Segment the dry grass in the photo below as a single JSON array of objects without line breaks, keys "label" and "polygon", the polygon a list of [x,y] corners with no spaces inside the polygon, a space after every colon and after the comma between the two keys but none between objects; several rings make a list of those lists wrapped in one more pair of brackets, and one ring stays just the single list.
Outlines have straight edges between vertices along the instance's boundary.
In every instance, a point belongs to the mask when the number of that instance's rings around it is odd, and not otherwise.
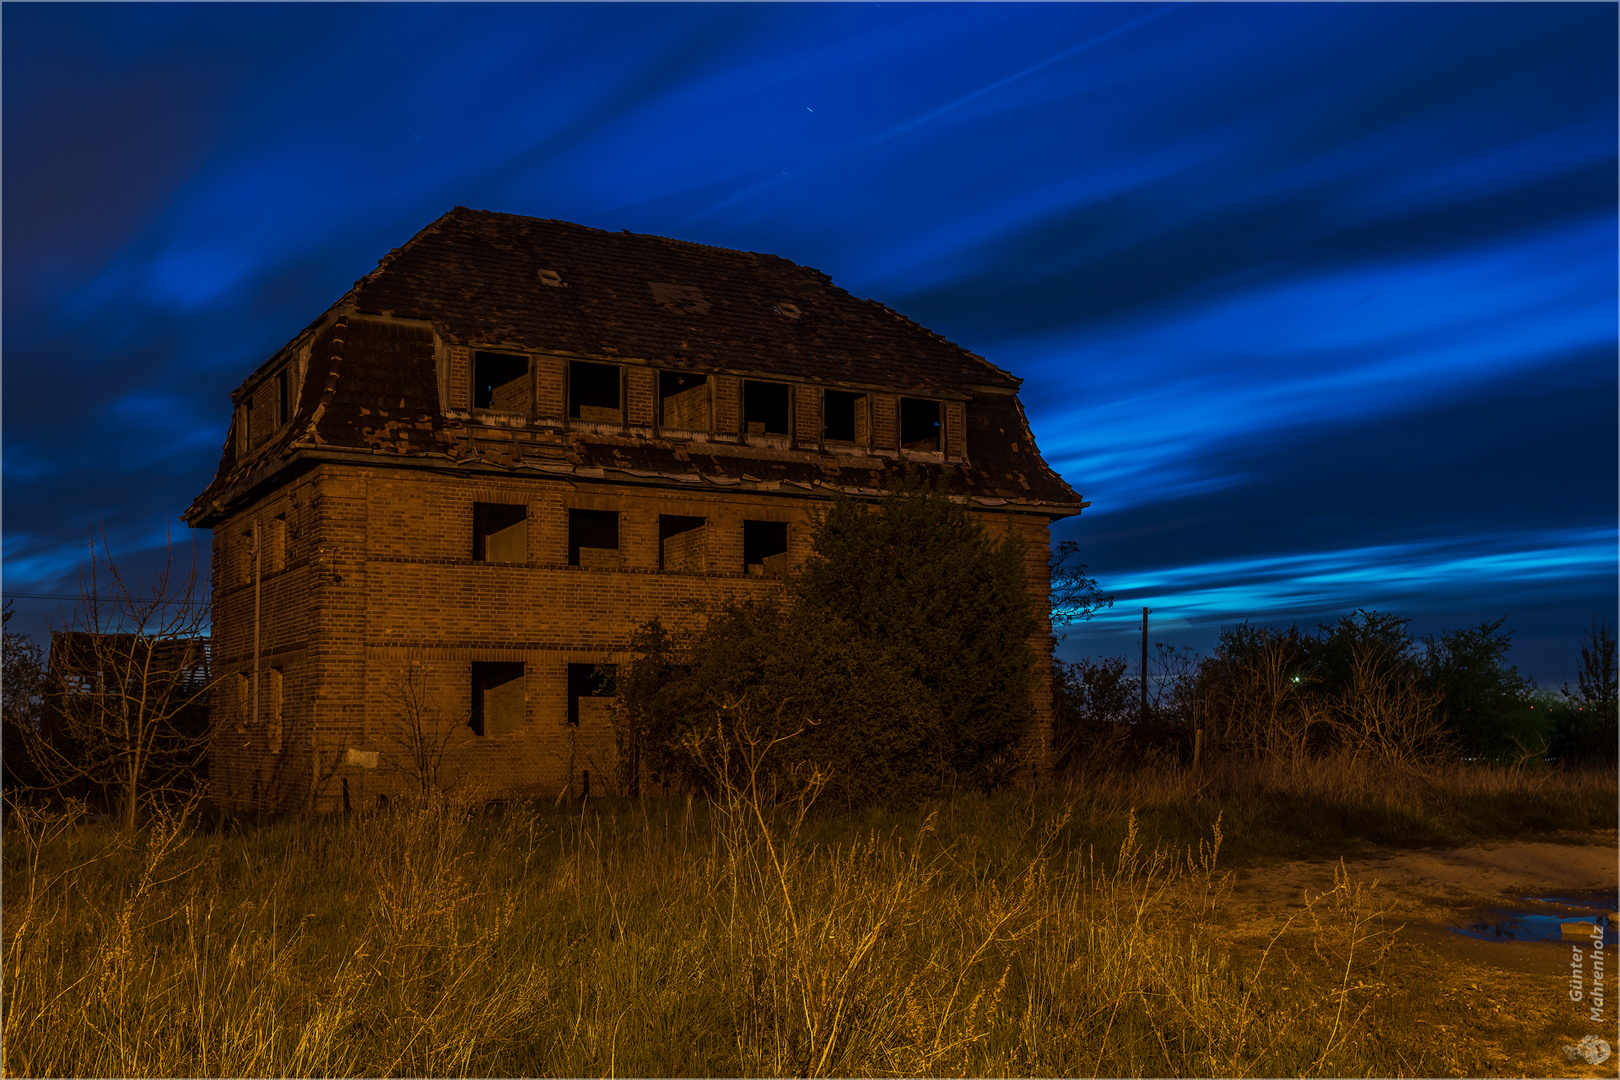
[{"label": "dry grass", "polygon": [[[812,779],[779,799],[735,789],[719,800],[476,809],[439,802],[353,819],[293,820],[208,834],[168,820],[131,840],[69,812],[12,808],[4,853],[4,1070],[11,1075],[1338,1075],[1434,1071],[1425,1036],[1378,1009],[1383,956],[1392,938],[1358,884],[1347,879],[1300,909],[1286,931],[1260,952],[1226,953],[1207,930],[1224,889],[1216,861],[1236,808],[1265,801],[1267,783],[1290,798],[1345,802],[1350,778],[1283,772],[1262,776],[1122,775],[1059,795],[964,796],[915,813],[811,813]],[[1413,813],[1519,798],[1584,798],[1591,781],[1460,772],[1369,787]],[[1208,821],[1186,809],[1215,806]]]}]

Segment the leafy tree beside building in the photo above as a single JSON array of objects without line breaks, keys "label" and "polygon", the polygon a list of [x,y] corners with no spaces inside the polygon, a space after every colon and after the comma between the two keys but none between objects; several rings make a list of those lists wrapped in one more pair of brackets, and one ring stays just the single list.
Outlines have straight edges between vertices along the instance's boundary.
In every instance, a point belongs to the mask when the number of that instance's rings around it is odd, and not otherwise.
[{"label": "leafy tree beside building", "polygon": [[778,599],[729,604],[706,612],[698,626],[673,630],[656,621],[637,629],[634,660],[617,668],[622,753],[640,773],[677,772],[700,778],[697,746],[720,726],[764,739],[787,738],[778,760],[813,764],[830,775],[829,792],[851,803],[913,799],[958,783],[981,785],[998,782],[1014,769],[1015,747],[1029,730],[1034,656],[1028,641],[1039,628],[1025,587],[1024,546],[1012,537],[993,538],[959,504],[911,473],[899,488],[874,505],[841,496],[824,512],[814,535],[813,554]]}]

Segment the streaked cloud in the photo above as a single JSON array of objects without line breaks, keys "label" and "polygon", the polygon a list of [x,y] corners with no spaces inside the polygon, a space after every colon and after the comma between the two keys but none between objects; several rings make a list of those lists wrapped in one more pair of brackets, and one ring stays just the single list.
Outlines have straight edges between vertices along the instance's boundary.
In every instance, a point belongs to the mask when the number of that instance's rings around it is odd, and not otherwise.
[{"label": "streaked cloud", "polygon": [[1107,588],[1156,600],[1189,628],[1381,602],[1463,617],[1495,617],[1504,590],[1542,598],[1525,650],[1617,602],[1614,576],[1616,336],[1617,11],[1612,5],[36,5],[4,7],[4,484],[6,589],[48,592],[71,580],[91,516],[106,522],[114,545],[155,559],[162,527],[212,476],[235,383],[412,232],[457,203],[775,253],[822,270],[1017,373],[1043,452],[1096,505],[1058,533],[1079,539]]}]

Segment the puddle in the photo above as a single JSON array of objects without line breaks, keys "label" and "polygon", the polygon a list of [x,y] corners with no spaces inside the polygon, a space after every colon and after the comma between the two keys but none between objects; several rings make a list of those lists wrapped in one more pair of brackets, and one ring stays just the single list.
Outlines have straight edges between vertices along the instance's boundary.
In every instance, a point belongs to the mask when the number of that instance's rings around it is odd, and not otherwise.
[{"label": "puddle", "polygon": [[1620,944],[1620,930],[1616,917],[1616,895],[1601,893],[1588,893],[1575,895],[1521,897],[1526,905],[1520,908],[1499,908],[1479,911],[1476,918],[1461,926],[1451,927],[1453,932],[1478,940],[1561,942],[1589,946],[1595,941],[1593,933],[1585,927],[1575,931],[1579,937],[1565,937],[1564,925],[1579,920],[1590,924],[1600,922],[1604,924],[1603,943],[1607,946]]}]

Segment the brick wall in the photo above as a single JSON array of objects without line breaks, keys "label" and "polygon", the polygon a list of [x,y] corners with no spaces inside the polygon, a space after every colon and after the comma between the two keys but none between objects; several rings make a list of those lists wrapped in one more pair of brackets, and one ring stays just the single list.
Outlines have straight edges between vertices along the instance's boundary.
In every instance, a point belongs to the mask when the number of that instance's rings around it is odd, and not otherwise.
[{"label": "brick wall", "polygon": [[566,361],[559,357],[543,355],[535,358],[536,398],[536,419],[543,421],[560,422],[564,415],[564,396]]},{"label": "brick wall", "polygon": [[657,371],[641,366],[627,366],[625,375],[628,416],[627,423],[631,425],[649,426],[653,424],[656,393]]},{"label": "brick wall", "polygon": [[738,377],[730,375],[717,375],[713,378],[715,393],[715,432],[720,435],[734,436],[739,432],[741,401],[741,381]]},{"label": "brick wall", "polygon": [[[685,620],[693,602],[767,595],[780,585],[743,573],[742,521],[782,521],[788,525],[788,563],[797,564],[809,554],[811,500],[767,493],[670,491],[536,478],[461,478],[415,471],[324,464],[215,528],[215,661],[228,678],[210,704],[220,739],[213,754],[215,793],[226,805],[334,809],[374,805],[379,796],[405,793],[416,782],[401,737],[422,716],[446,739],[445,780],[466,793],[546,795],[579,788],[588,770],[594,794],[610,789],[615,776],[611,723],[590,708],[576,727],[568,722],[567,665],[612,661],[624,651],[634,626],[657,615],[669,623]],[[523,723],[480,738],[468,726],[474,661],[523,662]],[[254,576],[235,581],[243,535],[282,516],[286,522],[286,568],[258,574],[260,714],[252,716]],[[473,505],[480,502],[524,505],[524,563],[488,563],[472,559]],[[568,510],[609,510],[620,514],[617,558],[603,565],[568,566]],[[1024,537],[1035,598],[1044,615],[1046,520],[987,512],[986,525]],[[1036,776],[1050,741],[1049,643],[1044,624],[1031,644],[1040,658],[1035,732],[1024,756]],[[708,569],[658,570],[660,514],[706,519],[706,526],[670,539],[684,568],[701,553]],[[281,683],[280,748],[265,709],[266,679]],[[405,705],[409,670],[418,670],[422,691],[413,707]]]},{"label": "brick wall", "polygon": [[819,447],[821,443],[821,390],[814,386],[799,384],[791,388],[795,414],[794,427],[796,445],[806,447]]},{"label": "brick wall", "polygon": [[471,349],[463,346],[452,346],[449,350],[449,360],[448,375],[449,379],[448,398],[450,409],[460,412],[470,409]]}]

